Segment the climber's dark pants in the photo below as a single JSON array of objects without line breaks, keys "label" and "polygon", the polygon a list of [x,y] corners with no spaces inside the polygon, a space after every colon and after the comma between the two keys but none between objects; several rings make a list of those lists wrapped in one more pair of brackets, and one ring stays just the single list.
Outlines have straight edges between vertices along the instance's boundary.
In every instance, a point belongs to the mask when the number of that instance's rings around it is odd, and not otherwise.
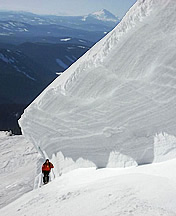
[{"label": "climber's dark pants", "polygon": [[49,175],[50,171],[43,171],[43,176],[44,174],[43,179],[43,183],[45,184],[49,182]]}]

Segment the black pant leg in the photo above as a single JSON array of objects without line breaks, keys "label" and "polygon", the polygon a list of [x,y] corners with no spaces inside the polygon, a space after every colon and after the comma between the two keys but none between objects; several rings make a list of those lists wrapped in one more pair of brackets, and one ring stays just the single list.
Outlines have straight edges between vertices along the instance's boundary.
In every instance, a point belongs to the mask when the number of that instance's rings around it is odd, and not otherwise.
[{"label": "black pant leg", "polygon": [[44,185],[45,184],[49,182],[49,171],[44,171],[43,174],[44,175],[43,180]]}]

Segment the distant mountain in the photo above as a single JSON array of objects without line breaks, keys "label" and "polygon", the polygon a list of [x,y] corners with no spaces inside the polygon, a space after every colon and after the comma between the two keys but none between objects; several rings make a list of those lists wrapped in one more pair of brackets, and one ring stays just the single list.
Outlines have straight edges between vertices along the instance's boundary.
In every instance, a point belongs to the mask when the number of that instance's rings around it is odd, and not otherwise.
[{"label": "distant mountain", "polygon": [[51,72],[42,65],[38,64],[26,55],[19,50],[15,51],[10,50],[6,49],[0,49],[0,78],[1,76],[0,83],[0,104],[5,103],[27,104],[31,102],[39,93],[43,89],[57,76]]},{"label": "distant mountain", "polygon": [[25,43],[18,46],[18,49],[22,51],[26,55],[34,61],[41,65],[45,65],[45,69],[49,70],[47,71],[52,71],[52,73],[57,73],[62,72],[66,69],[72,64],[86,52],[88,51],[90,47],[86,41],[79,40],[80,42],[77,41],[71,38],[65,38],[63,39],[59,39],[64,42],[62,44],[58,44],[38,43]]},{"label": "distant mountain", "polygon": [[103,22],[114,22],[116,25],[119,21],[119,18],[107,10],[106,9],[102,9],[102,10],[94,12],[90,14],[83,16],[66,16],[46,15],[39,15],[27,12],[17,11],[0,11],[0,20],[3,21],[8,21],[12,20],[14,21],[27,23],[33,25],[41,25],[54,24],[58,24],[62,23],[64,25],[70,21],[72,23],[74,23],[82,21],[87,21],[83,18],[87,17],[91,17],[94,18],[94,22],[96,20],[100,20]]},{"label": "distant mountain", "polygon": [[[106,32],[105,30],[101,31],[93,31],[78,29],[76,29],[69,27],[54,24],[40,25],[33,25],[26,23],[15,21],[0,21],[0,42],[7,43],[9,43],[9,41],[14,44],[18,44],[26,42],[50,42],[59,43],[61,37],[71,37],[91,41],[95,43],[96,42],[104,36]],[[89,29],[89,28],[85,26],[85,28]]]},{"label": "distant mountain", "polygon": [[0,104],[5,103],[29,104],[41,91],[44,88],[52,81],[57,77],[56,73],[62,72],[66,69],[72,64],[90,48],[85,44],[84,46],[81,42],[78,44],[71,44],[67,43],[63,44],[29,43],[25,43],[18,46],[15,46],[11,49],[0,49]]},{"label": "distant mountain", "polygon": [[[15,133],[20,133],[20,130],[18,126],[17,121],[19,117],[22,113],[25,107],[41,93],[45,87],[51,83],[58,75],[66,69],[78,59],[82,55],[90,48],[91,42],[73,38],[60,38],[60,44],[34,43],[25,43],[17,46],[13,45],[4,44],[0,44],[0,66],[0,130],[11,130]],[[6,45],[9,49],[4,49]]]},{"label": "distant mountain", "polygon": [[87,16],[85,16],[85,20],[91,17],[92,18],[103,21],[104,22],[110,22],[115,23],[117,24],[120,20],[120,19],[107,10],[106,9],[102,9],[102,10],[92,13]]},{"label": "distant mountain", "polygon": [[107,32],[111,30],[119,23],[119,18],[114,15],[108,11],[104,9],[103,10],[95,12],[91,14],[84,16],[65,16],[45,15],[38,15],[26,12],[0,12],[0,20],[3,21],[12,21],[24,23],[32,25],[59,25],[71,28],[90,31],[100,31],[102,32],[107,31]]}]

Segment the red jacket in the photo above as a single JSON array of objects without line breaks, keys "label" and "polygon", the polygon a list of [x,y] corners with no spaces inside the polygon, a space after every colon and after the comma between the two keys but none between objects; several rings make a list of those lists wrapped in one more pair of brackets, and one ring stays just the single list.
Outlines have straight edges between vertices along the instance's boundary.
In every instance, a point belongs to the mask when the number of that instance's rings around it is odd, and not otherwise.
[{"label": "red jacket", "polygon": [[43,164],[42,168],[42,172],[45,171],[50,171],[52,167],[53,168],[55,167],[53,165],[50,161],[48,164],[46,163]]}]

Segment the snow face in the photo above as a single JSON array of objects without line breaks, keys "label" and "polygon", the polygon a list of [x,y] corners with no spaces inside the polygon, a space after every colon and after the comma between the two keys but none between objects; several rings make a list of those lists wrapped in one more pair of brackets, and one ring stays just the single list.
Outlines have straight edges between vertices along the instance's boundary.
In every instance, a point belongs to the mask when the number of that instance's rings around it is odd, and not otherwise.
[{"label": "snow face", "polygon": [[[174,0],[139,0],[130,10],[119,25],[110,33],[106,36],[50,85],[25,111],[20,121],[23,133],[39,150],[50,158],[55,158],[55,161],[63,161],[58,165],[58,169],[62,172],[66,169],[70,169],[88,164],[99,167],[107,167],[138,165],[170,159],[176,156],[175,148],[176,126],[176,112],[175,108],[176,94],[176,39],[175,35],[176,29],[175,21],[176,17],[175,11],[176,5]],[[81,163],[77,162],[82,158]]]}]

